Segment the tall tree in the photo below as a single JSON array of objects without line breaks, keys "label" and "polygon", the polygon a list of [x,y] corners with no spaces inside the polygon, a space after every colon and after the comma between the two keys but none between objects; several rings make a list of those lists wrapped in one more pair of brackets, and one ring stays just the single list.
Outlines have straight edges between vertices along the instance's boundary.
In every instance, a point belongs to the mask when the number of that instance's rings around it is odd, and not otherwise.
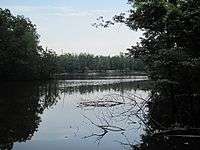
[{"label": "tall tree", "polygon": [[[141,38],[141,42],[134,46],[129,49],[131,55],[135,57],[143,57],[148,67],[149,74],[152,79],[157,80],[161,80],[167,82],[174,83],[178,83],[180,87],[187,86],[191,92],[195,91],[200,82],[200,77],[199,79],[200,71],[200,27],[200,0],[150,0],[146,1],[136,0],[129,0],[129,2],[132,7],[128,16],[123,13],[118,16],[114,16],[114,21],[117,22],[124,23],[128,26],[133,30],[141,30],[145,36]],[[103,20],[108,25],[114,22],[107,22]],[[104,25],[102,22],[100,25]]]},{"label": "tall tree", "polygon": [[[44,76],[43,72],[41,72],[43,64],[46,63],[48,73],[47,75],[45,71],[45,76],[47,79],[55,70],[48,70],[52,67],[48,63],[52,62],[52,57],[55,56],[54,54],[44,50],[39,44],[39,36],[36,31],[36,26],[28,19],[21,16],[13,16],[9,10],[7,9],[4,10],[0,8],[0,64],[0,80],[9,79],[39,79]],[[52,56],[51,58],[48,56]]]}]

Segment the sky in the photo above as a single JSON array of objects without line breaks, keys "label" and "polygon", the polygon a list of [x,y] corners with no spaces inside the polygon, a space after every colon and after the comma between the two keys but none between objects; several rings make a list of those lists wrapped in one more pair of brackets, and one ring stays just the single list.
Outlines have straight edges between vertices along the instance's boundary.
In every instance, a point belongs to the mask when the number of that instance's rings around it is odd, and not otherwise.
[{"label": "sky", "polygon": [[90,53],[96,55],[117,55],[121,52],[126,52],[127,48],[139,41],[139,37],[141,37],[141,32],[136,32],[131,30],[127,27],[125,25],[119,24],[109,28],[96,28],[91,25],[97,21],[96,19],[100,16],[104,16],[106,20],[117,14],[128,11],[129,7],[130,7],[127,3],[128,0],[0,0],[0,7],[10,9],[14,15],[22,15],[31,20],[33,24],[36,24],[38,32],[40,36],[40,43],[44,48],[47,47],[54,50],[57,54],[70,53]]}]

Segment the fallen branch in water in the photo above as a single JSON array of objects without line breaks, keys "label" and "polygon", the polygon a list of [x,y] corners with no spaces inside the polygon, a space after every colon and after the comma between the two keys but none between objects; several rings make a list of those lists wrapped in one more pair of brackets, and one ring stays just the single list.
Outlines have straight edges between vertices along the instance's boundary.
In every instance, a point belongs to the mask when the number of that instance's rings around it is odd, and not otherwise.
[{"label": "fallen branch in water", "polygon": [[97,138],[98,144],[102,138],[110,131],[115,132],[125,131],[125,129],[121,128],[116,126],[110,125],[108,123],[105,125],[99,125],[95,123],[87,117],[84,115],[83,115],[86,119],[90,121],[91,123],[92,124],[97,127],[103,130],[104,131],[100,134],[96,134],[94,133],[88,136],[82,137],[85,138],[89,138],[95,136],[99,137]]},{"label": "fallen branch in water", "polygon": [[76,107],[111,107],[119,105],[126,104],[124,102],[110,101],[112,100],[106,101],[108,100],[104,101],[92,101],[80,102],[78,106]]},{"label": "fallen branch in water", "polygon": [[[111,132],[119,132],[123,133],[134,128],[138,129],[142,127],[142,125],[143,125],[150,129],[148,125],[145,120],[145,116],[147,112],[147,110],[145,110],[147,104],[150,100],[149,98],[147,99],[141,97],[136,95],[137,94],[131,94],[131,96],[127,95],[117,94],[113,93],[115,94],[108,94],[103,97],[103,98],[96,100],[98,101],[91,100],[83,101],[79,103],[77,107],[88,108],[86,107],[91,107],[95,108],[100,107],[104,107],[108,109],[103,109],[103,112],[107,112],[109,113],[105,115],[104,113],[101,115],[98,113],[100,123],[96,123],[91,120],[87,117],[83,115],[86,119],[90,121],[91,124],[102,130],[100,133],[92,133],[89,135],[82,138],[87,138],[96,137],[96,141],[99,143],[102,138]],[[118,123],[121,122],[125,125],[124,129],[120,127],[114,125],[114,123],[120,124]],[[135,123],[134,127],[131,126]],[[113,107],[113,106],[117,106],[118,107]],[[99,111],[99,109],[96,110]]]}]

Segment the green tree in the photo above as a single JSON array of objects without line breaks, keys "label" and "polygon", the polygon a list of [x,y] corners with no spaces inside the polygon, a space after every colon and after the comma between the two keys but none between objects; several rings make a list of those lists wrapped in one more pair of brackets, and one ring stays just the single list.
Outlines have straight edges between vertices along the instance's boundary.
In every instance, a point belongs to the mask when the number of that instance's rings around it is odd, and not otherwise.
[{"label": "green tree", "polygon": [[70,54],[68,53],[58,57],[59,69],[60,72],[65,73],[63,72],[72,73],[83,73],[89,71],[100,72],[104,72],[108,70],[130,71],[144,71],[145,68],[142,60],[140,59],[133,59],[130,57],[125,55],[115,56],[96,56],[89,54],[82,53],[78,55],[74,54]]},{"label": "green tree", "polygon": [[[124,13],[121,14],[113,18],[115,22],[124,23],[128,26],[133,30],[142,30],[144,37],[141,38],[141,42],[134,46],[129,49],[130,55],[136,58],[140,57],[143,58],[145,63],[148,67],[148,72],[150,77],[154,80],[177,84],[178,82],[179,87],[183,87],[188,86],[186,91],[195,92],[200,82],[200,53],[199,49],[200,45],[200,2],[197,0],[168,0],[151,0],[147,1],[135,0],[129,0],[129,2],[132,7],[128,16]],[[113,25],[113,22],[109,22],[103,21],[108,24],[106,26],[104,23],[99,24],[107,27],[109,24]]]},{"label": "green tree", "polygon": [[[144,143],[135,149],[195,149],[198,144],[199,146],[199,141],[189,138],[184,135],[200,135],[196,130],[192,131],[191,128],[199,128],[199,110],[200,76],[200,0],[150,0],[146,1],[140,0],[128,0],[132,6],[132,8],[127,18],[125,13],[114,17],[114,21],[124,23],[133,30],[141,30],[145,36],[141,38],[141,42],[129,49],[131,56],[137,57],[142,57],[148,67],[148,71],[150,78],[157,82],[152,90],[151,100],[148,104],[148,117],[147,121],[148,127],[146,134],[142,137]],[[172,138],[166,135],[180,135],[181,138]],[[186,127],[185,131],[176,131],[176,129],[180,128],[184,129]],[[171,130],[174,126],[175,132]],[[164,132],[168,130],[171,132],[166,133]],[[185,143],[187,143],[187,148],[185,147]]]},{"label": "green tree", "polygon": [[[21,16],[13,16],[9,10],[7,9],[4,10],[0,8],[0,65],[0,80],[16,80],[21,79],[25,80],[32,79],[41,79],[41,77],[49,78],[56,69],[51,69],[53,64],[52,59],[55,55],[55,54],[45,50],[39,45],[39,36],[36,31],[36,26],[32,24],[30,20]],[[43,74],[41,70],[45,69],[40,67],[46,65],[45,70],[49,70]]]}]

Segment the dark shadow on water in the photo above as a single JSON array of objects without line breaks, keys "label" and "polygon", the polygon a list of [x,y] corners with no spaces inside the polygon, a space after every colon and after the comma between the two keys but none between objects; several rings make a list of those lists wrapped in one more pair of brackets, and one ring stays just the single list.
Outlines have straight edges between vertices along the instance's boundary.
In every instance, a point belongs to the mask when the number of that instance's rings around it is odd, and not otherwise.
[{"label": "dark shadow on water", "polygon": [[156,87],[152,93],[151,101],[147,105],[149,111],[145,121],[148,123],[149,128],[146,129],[146,133],[142,137],[142,144],[136,145],[134,149],[143,150],[160,150],[158,149],[167,150],[198,150],[200,145],[200,96],[198,90],[192,91],[186,87],[174,84],[157,84],[160,85]]},{"label": "dark shadow on water", "polygon": [[56,103],[56,97],[58,96],[58,92],[55,83],[32,83],[34,82],[18,83],[1,83],[0,92],[1,92],[0,97],[0,149],[4,150],[5,149],[12,149],[14,142],[24,142],[31,139],[38,127],[41,121],[40,116],[46,108],[50,107]]},{"label": "dark shadow on water", "polygon": [[1,83],[0,90],[0,149],[4,150],[7,149],[12,150],[14,143],[19,142],[25,142],[31,139],[36,131],[37,131],[41,121],[42,121],[40,116],[43,114],[44,110],[50,108],[56,104],[59,99],[59,93],[65,93],[70,94],[78,92],[81,94],[107,90],[121,91],[122,92],[126,90],[136,89],[139,88],[143,89],[147,89],[149,83],[143,82],[131,83],[131,82],[97,85],[84,85],[68,87],[65,83],[65,81],[54,81],[50,82],[9,82]]},{"label": "dark shadow on water", "polygon": [[79,92],[81,94],[88,93],[92,93],[96,91],[96,92],[111,91],[111,90],[116,91],[123,93],[126,91],[137,90],[141,90],[148,91],[152,86],[151,81],[138,81],[120,82],[116,83],[104,84],[94,85],[96,84],[87,85],[69,86],[68,85],[65,81],[60,81],[61,85],[59,88],[61,92],[65,93],[72,94],[75,92]]},{"label": "dark shadow on water", "polygon": [[[163,82],[159,83],[154,83],[154,86],[148,87],[150,86],[138,86],[138,88],[151,90],[151,94],[150,98],[141,105],[141,103],[137,103],[137,105],[131,104],[134,107],[130,109],[125,109],[125,112],[120,112],[121,115],[117,114],[117,116],[123,118],[123,116],[132,118],[136,117],[142,122],[145,132],[141,137],[141,141],[137,145],[128,143],[120,143],[129,147],[129,149],[142,150],[161,150],[159,149],[168,150],[198,150],[200,145],[200,96],[198,88],[191,89],[181,84]],[[109,130],[103,128],[103,134],[92,134],[88,137],[95,137],[102,139],[104,134],[108,134]],[[124,84],[126,90],[135,88],[134,83],[121,83],[122,85]],[[96,124],[90,119],[91,124],[101,128],[105,127],[100,124]],[[88,102],[86,102],[83,106],[88,108]],[[121,91],[116,83],[116,90]],[[102,115],[97,116],[106,120]],[[111,117],[116,116],[115,111]],[[98,104],[95,104],[95,108],[99,106]],[[142,113],[142,117],[137,115]],[[89,106],[94,104],[93,103],[89,103]],[[124,95],[120,95],[125,99]],[[135,139],[127,139],[130,141]],[[116,124],[110,126],[108,127],[112,127]],[[141,110],[145,110],[143,113]],[[134,98],[132,97],[128,97],[128,98]]]},{"label": "dark shadow on water", "polygon": [[[108,91],[116,91],[121,94],[110,97],[120,100],[116,97],[121,97],[122,103],[113,106],[117,108],[113,111],[112,118],[103,118],[106,124],[97,124],[91,120],[88,121],[96,127],[102,129],[103,133],[95,133],[87,136],[93,138],[103,138],[104,133],[109,134],[109,132],[122,132],[124,138],[126,133],[130,134],[125,128],[121,128],[118,123],[116,124],[108,124],[108,120],[112,119],[123,120],[129,120],[129,128],[136,127],[143,129],[145,129],[145,133],[141,137],[141,144],[136,145],[128,143],[121,143],[130,149],[149,150],[154,150],[161,149],[165,150],[194,149],[200,145],[200,100],[200,95],[196,94],[191,95],[191,94],[184,91],[179,92],[178,87],[161,86],[154,89],[149,100],[140,99],[140,103],[138,105],[135,99],[139,99],[133,95],[130,97],[125,97],[124,93],[127,91],[137,90],[148,91],[153,87],[154,83],[150,81],[138,81],[116,82],[108,82],[97,84],[89,81],[90,84],[77,84],[76,82],[71,85],[65,81],[54,81],[50,82],[23,82],[1,83],[0,92],[0,142],[0,149],[12,149],[15,142],[25,142],[31,139],[36,131],[37,131],[41,121],[41,116],[45,110],[53,107],[59,99],[59,95],[63,93],[70,94],[77,93],[81,94]],[[111,113],[112,108],[107,107]],[[134,139],[127,139],[130,141],[134,141]],[[82,104],[92,104],[86,102]],[[122,100],[127,99],[125,103]],[[113,100],[111,104],[113,105]]]}]

